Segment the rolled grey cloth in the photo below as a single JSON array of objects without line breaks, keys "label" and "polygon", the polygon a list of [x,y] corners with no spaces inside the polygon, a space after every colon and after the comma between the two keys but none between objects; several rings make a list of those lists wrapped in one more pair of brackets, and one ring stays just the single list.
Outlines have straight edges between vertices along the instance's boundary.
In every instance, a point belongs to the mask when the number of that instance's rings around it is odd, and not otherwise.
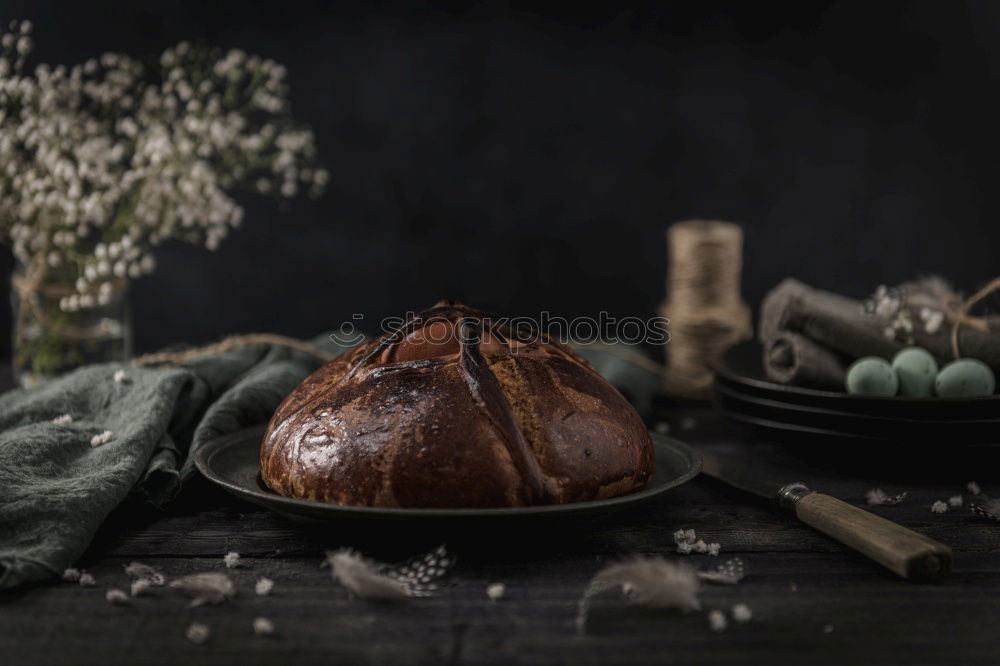
[{"label": "rolled grey cloth", "polygon": [[[886,291],[881,303],[872,311],[866,311],[863,302],[837,294],[812,288],[794,279],[786,279],[770,292],[762,303],[759,331],[764,353],[763,363],[766,374],[775,381],[791,383],[809,382],[833,388],[842,387],[844,365],[862,356],[875,355],[890,358],[904,346],[915,345],[927,348],[942,364],[953,359],[950,338],[951,324],[947,317],[946,304],[958,298],[943,280],[933,277],[903,284]],[[960,327],[958,337],[961,356],[979,359],[1000,373],[1000,316],[984,317],[985,331],[965,324]]]},{"label": "rolled grey cloth", "polygon": [[783,331],[774,336],[764,348],[764,363],[768,376],[778,382],[799,385],[811,385],[823,387],[843,386],[846,373],[845,365],[834,352],[802,335],[791,331]]}]

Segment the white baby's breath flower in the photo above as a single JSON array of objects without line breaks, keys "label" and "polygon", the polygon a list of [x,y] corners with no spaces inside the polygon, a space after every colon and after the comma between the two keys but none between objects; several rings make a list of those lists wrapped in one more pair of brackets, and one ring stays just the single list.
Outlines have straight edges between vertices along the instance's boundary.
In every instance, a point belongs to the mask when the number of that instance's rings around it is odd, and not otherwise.
[{"label": "white baby's breath flower", "polygon": [[90,441],[91,447],[95,448],[103,445],[107,443],[113,439],[113,434],[111,430],[106,430],[101,433],[93,436]]},{"label": "white baby's breath flower", "polygon": [[947,512],[949,507],[948,504],[943,501],[938,500],[934,502],[931,506],[931,511],[935,513],[943,513]]},{"label": "white baby's breath flower", "polygon": [[731,613],[734,620],[739,623],[745,623],[750,621],[753,617],[753,613],[747,604],[743,603],[737,603],[731,608]]},{"label": "white baby's breath flower", "polygon": [[153,584],[147,579],[138,579],[131,582],[130,591],[131,596],[136,597],[146,594]]},{"label": "white baby's breath flower", "polygon": [[263,617],[258,617],[253,620],[253,626],[254,634],[259,637],[263,637],[273,635],[275,632],[275,626],[273,622],[267,618]]},{"label": "white baby's breath flower", "polygon": [[[110,278],[133,279],[154,271],[151,249],[170,237],[215,248],[226,238],[226,229],[239,226],[244,211],[233,199],[229,190],[246,182],[265,194],[298,195],[298,182],[308,183],[311,195],[328,182],[328,172],[313,168],[315,141],[311,131],[294,125],[289,116],[283,66],[235,49],[218,58],[185,42],[162,52],[160,81],[143,78],[140,64],[126,55],[107,53],[70,68],[40,64],[30,74],[24,71],[24,57],[32,48],[31,23],[23,20],[0,34],[0,126],[0,232],[8,236],[17,261],[32,266],[36,256],[50,267],[77,271],[70,281],[79,297]],[[68,313],[110,302],[100,294],[83,299],[66,295],[57,302]],[[198,62],[207,62],[207,70],[196,72]]]},{"label": "white baby's breath flower", "polygon": [[227,568],[232,569],[241,566],[241,558],[238,552],[227,552],[223,558],[224,563]]},{"label": "white baby's breath flower", "polygon": [[876,488],[868,491],[866,496],[866,500],[869,505],[880,505],[884,504],[888,496],[881,488]]},{"label": "white baby's breath flower", "polygon": [[506,589],[505,585],[502,583],[494,583],[487,586],[486,591],[487,597],[492,601],[499,601],[505,595]]},{"label": "white baby's breath flower", "polygon": [[713,610],[708,613],[708,618],[710,629],[715,632],[723,632],[728,626],[728,622],[724,613],[719,610]]},{"label": "white baby's breath flower", "polygon": [[259,596],[267,596],[271,594],[275,585],[272,579],[265,577],[261,577],[255,584],[255,593]]},{"label": "white baby's breath flower", "polygon": [[894,506],[900,504],[907,496],[906,492],[900,493],[892,496],[888,494],[880,488],[875,488],[870,490],[866,494],[866,498],[867,504],[874,506]]},{"label": "white baby's breath flower", "polygon": [[961,507],[963,504],[963,497],[960,495],[954,495],[948,498],[948,503],[950,507]]},{"label": "white baby's breath flower", "polygon": [[208,625],[196,622],[189,625],[185,633],[188,640],[197,645],[204,644],[210,637],[211,631]]},{"label": "white baby's breath flower", "polygon": [[52,421],[53,424],[58,425],[65,425],[69,424],[73,422],[73,417],[67,413],[54,418]]}]

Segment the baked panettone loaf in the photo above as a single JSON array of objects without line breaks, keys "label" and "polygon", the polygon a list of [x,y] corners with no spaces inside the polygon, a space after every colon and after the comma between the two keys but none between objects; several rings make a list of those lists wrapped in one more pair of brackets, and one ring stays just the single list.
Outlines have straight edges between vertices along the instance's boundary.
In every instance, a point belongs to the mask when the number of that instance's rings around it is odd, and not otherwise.
[{"label": "baked panettone loaf", "polygon": [[442,302],[407,321],[402,328],[357,347],[316,371],[283,401],[271,419],[260,450],[261,476],[268,487],[285,496],[349,505],[388,507],[501,507],[573,502],[611,497],[635,490],[648,483],[654,471],[652,442],[641,418],[623,396],[568,347],[490,320],[488,316],[459,304]]}]

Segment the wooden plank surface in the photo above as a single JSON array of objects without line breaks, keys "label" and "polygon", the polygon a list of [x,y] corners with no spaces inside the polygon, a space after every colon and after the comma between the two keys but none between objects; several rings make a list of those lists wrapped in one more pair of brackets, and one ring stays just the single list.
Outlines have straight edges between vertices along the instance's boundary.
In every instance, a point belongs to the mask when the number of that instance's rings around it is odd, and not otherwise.
[{"label": "wooden plank surface", "polygon": [[[930,503],[964,490],[955,479],[934,484],[817,473],[803,467],[825,491],[859,506],[873,484],[910,493],[903,505],[872,510],[952,546],[957,554],[953,572],[940,584],[910,584],[794,521],[790,516],[702,477],[639,509],[597,521],[570,524],[463,525],[446,535],[413,533],[400,524],[308,529],[234,499],[200,481],[166,514],[123,509],[109,521],[82,562],[98,579],[95,589],[55,582],[0,594],[0,652],[2,663],[199,664],[233,663],[456,664],[746,664],[951,664],[1000,662],[1000,570],[998,526],[976,518],[965,506],[940,515],[929,512]],[[712,633],[704,614],[629,608],[613,593],[596,601],[586,633],[578,633],[573,625],[578,599],[589,579],[602,565],[630,553],[670,553],[673,529],[693,527],[701,538],[722,544],[722,557],[740,555],[750,566],[750,576],[737,586],[705,586],[701,596],[704,608],[728,610],[741,601],[755,612],[752,622]],[[353,599],[319,566],[324,550],[347,545],[389,560],[414,554],[445,537],[459,559],[453,575],[439,596],[400,603],[376,603]],[[128,587],[123,566],[134,559],[158,565],[170,576],[223,568],[222,555],[231,550],[242,554],[245,565],[232,572],[239,591],[235,600],[216,607],[189,608],[186,600],[165,588],[120,608],[103,599],[107,586]],[[192,645],[183,635],[192,620],[209,624],[213,635],[205,645]],[[276,637],[254,638],[251,623],[258,615],[270,618],[279,629]],[[253,583],[262,574],[277,581],[273,596],[254,596]],[[504,582],[508,594],[497,603],[486,598],[485,587],[492,582]],[[718,562],[701,554],[686,559],[701,568]]]}]

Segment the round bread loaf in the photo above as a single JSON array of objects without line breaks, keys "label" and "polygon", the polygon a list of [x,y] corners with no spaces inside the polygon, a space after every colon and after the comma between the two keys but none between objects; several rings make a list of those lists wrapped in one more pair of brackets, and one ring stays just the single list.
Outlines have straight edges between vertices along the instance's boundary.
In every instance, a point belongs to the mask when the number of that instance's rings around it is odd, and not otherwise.
[{"label": "round bread loaf", "polygon": [[520,331],[457,303],[442,302],[410,319],[398,330],[361,345],[317,370],[285,399],[271,419],[260,450],[261,476],[268,486],[284,496],[349,505],[388,507],[502,507],[572,502],[605,498],[634,491],[647,483],[654,472],[652,441],[640,417],[622,395],[568,347],[530,331]]}]

